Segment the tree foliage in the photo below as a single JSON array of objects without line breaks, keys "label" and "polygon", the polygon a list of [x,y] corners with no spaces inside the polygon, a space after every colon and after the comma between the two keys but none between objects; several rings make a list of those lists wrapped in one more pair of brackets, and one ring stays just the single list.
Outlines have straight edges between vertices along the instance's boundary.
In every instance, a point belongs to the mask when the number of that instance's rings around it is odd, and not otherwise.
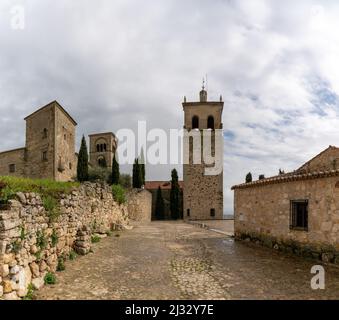
[{"label": "tree foliage", "polygon": [[112,182],[111,180],[112,185],[119,184],[120,182],[120,171],[119,164],[116,158],[116,154],[114,154],[112,165]]},{"label": "tree foliage", "polygon": [[162,191],[159,185],[157,192],[156,205],[155,214],[157,219],[159,220],[163,220],[164,218],[165,211],[165,207],[164,200],[162,195]]},{"label": "tree foliage", "polygon": [[176,220],[179,219],[180,215],[180,189],[178,179],[178,174],[176,169],[172,169],[171,179],[172,177],[171,182],[170,203],[170,207],[171,215],[172,219]]},{"label": "tree foliage", "polygon": [[133,166],[133,188],[141,188],[143,184],[142,181],[142,174],[141,167],[139,163],[139,159],[135,159]]},{"label": "tree foliage", "polygon": [[88,180],[88,153],[86,141],[85,137],[83,136],[82,138],[80,150],[79,151],[77,169],[77,177],[78,181],[83,182]]}]

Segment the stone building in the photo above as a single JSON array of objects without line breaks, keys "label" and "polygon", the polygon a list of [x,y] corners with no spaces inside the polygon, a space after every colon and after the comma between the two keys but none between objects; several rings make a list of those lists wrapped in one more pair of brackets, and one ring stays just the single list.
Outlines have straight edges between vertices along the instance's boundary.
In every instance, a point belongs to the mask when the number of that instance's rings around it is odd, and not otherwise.
[{"label": "stone building", "polygon": [[70,180],[75,177],[76,173],[77,160],[75,152],[75,129],[77,124],[69,114],[57,101],[54,101],[39,109],[25,118],[26,124],[26,144],[24,148],[7,151],[0,153],[0,175],[19,176],[33,178],[48,178],[60,181],[65,181]]},{"label": "stone building", "polygon": [[111,131],[106,133],[101,133],[93,134],[89,135],[90,143],[90,154],[89,159],[90,165],[94,167],[98,166],[111,168],[112,166],[114,155],[116,151],[117,147],[118,141],[115,135]]},{"label": "stone building", "polygon": [[[201,152],[198,151],[201,162],[200,164],[193,163],[193,156],[196,146],[193,142],[195,138],[189,138],[189,153],[185,145],[185,150],[189,155],[189,161],[184,163],[183,170],[184,186],[185,186],[183,195],[184,199],[184,218],[193,220],[206,219],[223,219],[223,174],[222,170],[216,175],[206,175],[205,170],[207,166],[204,162]],[[200,102],[186,102],[186,96],[183,103],[184,119],[186,133],[189,137],[193,131],[198,131],[200,135],[207,130],[211,131],[212,139],[212,154],[215,153],[215,147],[213,143],[215,138],[215,129],[222,129],[222,115],[224,103],[221,96],[219,101],[208,101],[207,96],[207,92],[204,87],[200,92]]]},{"label": "stone building", "polygon": [[339,148],[331,146],[293,172],[249,183],[233,186],[234,194],[235,233],[237,239],[251,239],[277,249],[285,250],[308,256],[319,257],[326,261],[339,262]]},{"label": "stone building", "polygon": [[[152,193],[152,220],[156,220],[156,208],[157,196],[158,188],[160,187],[162,192],[162,196],[164,200],[164,219],[167,220],[171,220],[170,201],[171,181],[149,181],[145,182],[145,189]],[[180,218],[184,217],[183,216],[183,194],[184,186],[183,181],[179,181],[180,195]]]}]

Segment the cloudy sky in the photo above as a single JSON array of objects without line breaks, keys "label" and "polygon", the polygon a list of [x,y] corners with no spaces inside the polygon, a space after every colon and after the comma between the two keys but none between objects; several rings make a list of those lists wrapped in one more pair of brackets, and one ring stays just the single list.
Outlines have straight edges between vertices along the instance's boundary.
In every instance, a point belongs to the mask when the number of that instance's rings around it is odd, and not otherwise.
[{"label": "cloudy sky", "polygon": [[[164,1],[110,0],[29,0],[25,1],[0,0],[0,151],[24,146],[24,117],[39,107],[55,99],[59,101],[79,123],[77,130],[78,142],[81,135],[101,131],[116,131],[121,128],[136,128],[138,120],[146,120],[148,128],[181,128],[183,124],[182,100],[185,94],[189,100],[197,100],[202,78],[207,73],[209,99],[218,99],[221,93],[225,101],[223,120],[225,132],[224,182],[225,186],[225,212],[232,212],[232,194],[229,190],[231,185],[242,182],[247,172],[251,171],[256,179],[259,174],[274,175],[281,168],[287,171],[294,169],[329,145],[339,145],[339,61],[339,1],[290,0],[285,1],[267,0],[168,0]],[[13,8],[20,4],[24,9],[25,29],[13,29]],[[169,166],[148,169],[147,179],[169,179]]]}]

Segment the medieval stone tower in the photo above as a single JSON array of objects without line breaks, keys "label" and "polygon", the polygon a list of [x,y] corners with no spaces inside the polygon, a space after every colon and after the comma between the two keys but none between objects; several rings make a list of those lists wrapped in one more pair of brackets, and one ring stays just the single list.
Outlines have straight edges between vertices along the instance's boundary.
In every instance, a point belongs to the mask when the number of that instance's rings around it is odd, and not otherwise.
[{"label": "medieval stone tower", "polygon": [[37,110],[25,118],[26,122],[26,143],[25,147],[17,149],[5,151],[0,153],[0,175],[6,175],[31,178],[36,179],[45,179],[47,178],[59,181],[68,181],[73,179],[76,175],[77,158],[75,152],[75,132],[77,123],[61,105],[56,101],[52,102]]},{"label": "medieval stone tower", "polygon": [[[206,168],[211,167],[210,163],[206,164],[202,155],[205,146],[203,136],[207,131],[211,137],[211,142],[210,151],[212,156],[216,154],[216,145],[215,143],[217,135],[222,135],[222,115],[224,103],[221,96],[219,101],[208,101],[207,96],[207,92],[204,87],[200,92],[200,102],[187,102],[185,97],[183,104],[185,129],[187,130],[185,135],[188,142],[184,151],[188,158],[183,167],[184,187],[184,218],[194,220],[223,219],[223,172],[222,168],[223,152],[218,144],[220,157],[218,161],[221,161],[220,170],[217,174],[209,175],[206,174]],[[197,152],[201,162],[197,164],[194,158],[193,154]],[[196,134],[201,137],[201,141],[197,145],[194,141]]]},{"label": "medieval stone tower", "polygon": [[90,165],[94,167],[98,166],[111,168],[115,151],[117,147],[117,139],[115,135],[110,132],[105,133],[101,133],[89,135],[90,141]]}]

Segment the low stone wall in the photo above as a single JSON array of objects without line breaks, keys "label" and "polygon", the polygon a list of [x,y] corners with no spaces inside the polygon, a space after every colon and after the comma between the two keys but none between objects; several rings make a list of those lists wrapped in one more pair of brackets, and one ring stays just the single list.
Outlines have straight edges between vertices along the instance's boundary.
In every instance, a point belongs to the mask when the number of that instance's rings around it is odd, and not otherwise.
[{"label": "low stone wall", "polygon": [[30,283],[38,290],[44,283],[44,278],[47,272],[56,272],[58,261],[68,258],[73,249],[79,254],[85,254],[89,252],[91,244],[91,234],[104,234],[110,231],[123,229],[129,222],[127,205],[119,205],[114,201],[110,186],[98,183],[85,183],[67,195],[61,195],[59,201],[59,214],[52,219],[50,213],[44,208],[42,199],[39,194],[27,193],[17,193],[17,200],[12,200],[7,208],[0,209],[0,299],[17,299],[26,295]]},{"label": "low stone wall", "polygon": [[133,189],[128,192],[127,197],[127,205],[129,214],[129,218],[134,221],[141,222],[151,222],[152,216],[152,193],[146,190],[142,189]]}]

